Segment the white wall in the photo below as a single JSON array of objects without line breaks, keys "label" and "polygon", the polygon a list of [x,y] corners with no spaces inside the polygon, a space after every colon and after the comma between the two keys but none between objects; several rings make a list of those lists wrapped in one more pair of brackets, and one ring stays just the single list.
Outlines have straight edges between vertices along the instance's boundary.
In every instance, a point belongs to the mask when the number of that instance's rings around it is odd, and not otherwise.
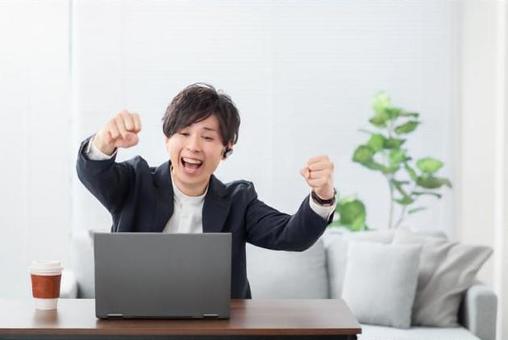
[{"label": "white wall", "polygon": [[[0,144],[5,166],[0,168],[1,202],[0,225],[4,233],[0,243],[0,264],[10,263],[0,286],[3,296],[24,296],[29,294],[26,269],[31,259],[39,258],[60,258],[67,264],[69,232],[93,228],[109,229],[110,219],[104,209],[77,183],[73,165],[80,140],[96,131],[112,115],[124,107],[141,112],[144,126],[139,147],[120,154],[120,160],[140,153],[154,166],[168,159],[163,147],[160,119],[171,98],[187,84],[197,81],[209,82],[231,94],[242,114],[240,140],[234,154],[217,172],[224,181],[242,178],[254,181],[261,200],[288,212],[295,211],[308,190],[297,172],[308,157],[321,153],[328,153],[336,165],[336,185],[343,194],[358,193],[369,207],[369,225],[381,229],[387,222],[388,195],[386,185],[381,177],[350,162],[354,147],[367,137],[356,130],[367,126],[371,96],[380,89],[388,90],[397,105],[421,111],[424,122],[409,145],[415,157],[433,155],[446,161],[444,174],[455,180],[457,163],[454,159],[457,105],[458,6],[456,2],[416,1],[270,2],[197,1],[181,2],[142,1],[5,1],[0,1],[0,91],[3,107],[0,111],[2,140]],[[431,210],[416,216],[407,223],[421,228],[438,229],[454,234],[455,191],[446,192],[444,200],[430,202]]]},{"label": "white wall", "polygon": [[68,1],[0,1],[0,137],[0,154],[2,158],[0,169],[0,225],[2,236],[0,240],[0,265],[3,269],[0,282],[1,297],[31,296],[28,267],[32,259],[61,259],[65,267],[69,265],[68,256],[70,234],[71,184],[69,114],[69,48]]},{"label": "white wall", "polygon": [[505,339],[508,335],[508,275],[506,270],[508,258],[508,234],[505,230],[508,226],[508,158],[506,154],[508,111],[506,103],[508,96],[508,83],[507,30],[508,12],[505,1],[488,0],[484,1],[465,1],[463,5],[462,28],[462,56],[461,115],[460,119],[461,129],[458,186],[458,236],[462,242],[488,245],[494,249],[493,256],[479,274],[479,278],[494,288],[498,296],[498,339]]},{"label": "white wall", "polygon": [[[140,153],[154,166],[168,159],[163,146],[160,119],[171,98],[187,84],[198,81],[210,82],[230,94],[241,111],[242,123],[239,142],[233,156],[218,169],[218,176],[225,181],[243,178],[253,181],[262,200],[284,211],[295,212],[308,189],[297,172],[310,156],[327,153],[336,163],[336,185],[343,194],[357,193],[367,202],[370,227],[383,228],[387,224],[388,190],[383,178],[351,162],[352,153],[356,145],[368,138],[357,130],[368,125],[371,95],[382,89],[391,93],[396,104],[422,113],[424,123],[409,145],[414,157],[433,155],[445,161],[444,175],[454,178],[453,145],[455,129],[452,123],[457,107],[457,10],[454,2],[432,1],[362,1],[328,2],[295,1],[290,4],[269,1],[171,2],[149,1],[75,1],[76,117],[77,125],[74,143],[96,131],[111,116],[125,107],[141,114],[144,126],[139,146],[120,154],[120,160]],[[416,216],[407,223],[421,228],[440,229],[452,234],[454,230],[453,190],[440,201],[429,200],[430,211]],[[107,212],[79,185],[76,189],[76,229],[109,228],[110,222]]]}]

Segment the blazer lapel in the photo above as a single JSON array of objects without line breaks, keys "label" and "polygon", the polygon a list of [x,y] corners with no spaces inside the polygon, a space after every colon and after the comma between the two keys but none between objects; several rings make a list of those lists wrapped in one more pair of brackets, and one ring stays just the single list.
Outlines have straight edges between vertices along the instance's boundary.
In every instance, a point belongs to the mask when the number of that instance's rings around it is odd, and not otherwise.
[{"label": "blazer lapel", "polygon": [[155,216],[154,221],[154,225],[152,226],[153,232],[162,232],[173,213],[174,209],[174,197],[170,172],[170,162],[166,162],[157,168],[155,174],[155,183],[158,189],[157,207],[154,211]]},{"label": "blazer lapel", "polygon": [[212,175],[210,179],[208,191],[205,197],[202,216],[203,226],[203,233],[221,232],[224,226],[224,224],[228,215],[231,204],[230,198],[226,197],[226,189],[224,184],[213,175]]}]

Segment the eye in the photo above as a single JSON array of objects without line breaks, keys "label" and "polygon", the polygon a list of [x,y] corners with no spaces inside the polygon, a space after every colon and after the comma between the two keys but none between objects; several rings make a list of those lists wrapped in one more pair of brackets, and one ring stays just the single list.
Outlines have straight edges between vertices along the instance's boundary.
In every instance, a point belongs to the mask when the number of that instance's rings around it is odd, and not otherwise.
[{"label": "eye", "polygon": [[206,139],[205,140],[209,141],[213,141],[214,139],[211,137],[206,136],[202,138]]},{"label": "eye", "polygon": [[179,134],[185,136],[189,136],[189,133],[187,132],[179,132]]}]

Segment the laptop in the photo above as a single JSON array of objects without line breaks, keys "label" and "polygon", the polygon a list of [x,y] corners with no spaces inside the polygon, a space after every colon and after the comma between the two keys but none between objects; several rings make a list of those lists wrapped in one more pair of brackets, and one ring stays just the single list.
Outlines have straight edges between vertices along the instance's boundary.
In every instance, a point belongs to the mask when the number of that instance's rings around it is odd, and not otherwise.
[{"label": "laptop", "polygon": [[149,233],[94,233],[95,290],[96,316],[101,319],[117,318],[200,319],[204,318],[229,319],[230,311],[231,277],[231,233],[179,234]]}]

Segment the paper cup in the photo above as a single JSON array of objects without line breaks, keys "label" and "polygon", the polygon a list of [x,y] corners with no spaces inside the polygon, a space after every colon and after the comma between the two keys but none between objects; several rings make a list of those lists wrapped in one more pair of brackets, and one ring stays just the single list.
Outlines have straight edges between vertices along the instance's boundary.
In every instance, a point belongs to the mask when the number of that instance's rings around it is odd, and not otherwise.
[{"label": "paper cup", "polygon": [[56,309],[60,292],[61,275],[63,268],[60,261],[33,261],[30,267],[30,271],[32,287],[32,294],[34,298],[35,306],[37,309],[48,310]]}]

